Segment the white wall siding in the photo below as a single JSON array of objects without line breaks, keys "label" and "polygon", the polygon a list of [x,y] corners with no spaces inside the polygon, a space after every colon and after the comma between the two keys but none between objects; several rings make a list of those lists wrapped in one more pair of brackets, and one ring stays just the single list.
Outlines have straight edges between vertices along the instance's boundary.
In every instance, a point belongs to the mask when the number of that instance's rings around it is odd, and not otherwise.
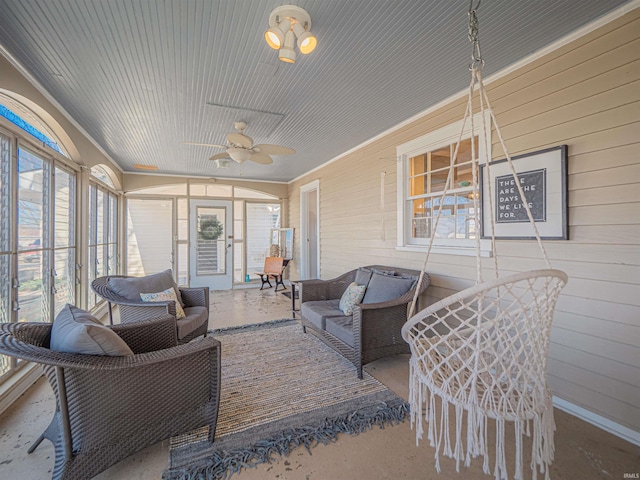
[{"label": "white wall siding", "polygon": [[[512,156],[563,144],[568,144],[568,199],[570,240],[544,242],[553,267],[566,271],[570,279],[557,305],[548,364],[549,383],[556,396],[640,433],[640,9],[635,10],[488,85],[490,100]],[[405,126],[289,185],[291,226],[299,226],[299,187],[314,179],[321,180],[321,277],[330,278],[360,265],[377,263],[420,269],[425,254],[396,250],[396,146],[461,119],[464,105],[461,99]],[[441,298],[472,284],[475,274],[475,258],[452,255],[432,255],[427,271],[433,276],[428,298]],[[543,267],[538,247],[532,241],[498,241],[497,249],[501,267],[506,273]],[[384,171],[384,237],[380,209],[380,176]],[[495,160],[504,156],[495,134],[492,147]],[[490,269],[493,260],[485,257],[482,268]]]}]

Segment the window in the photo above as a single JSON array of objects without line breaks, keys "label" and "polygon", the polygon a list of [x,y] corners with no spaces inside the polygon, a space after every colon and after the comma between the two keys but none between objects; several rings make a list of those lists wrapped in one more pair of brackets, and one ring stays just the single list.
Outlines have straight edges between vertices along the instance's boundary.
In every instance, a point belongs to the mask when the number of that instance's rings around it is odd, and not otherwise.
[{"label": "window", "polygon": [[281,224],[280,214],[281,210],[280,204],[272,203],[254,203],[246,202],[246,266],[246,271],[260,271],[264,266],[265,257],[269,256],[271,231],[272,228],[280,228]]},{"label": "window", "polygon": [[[89,228],[88,238],[89,260],[89,283],[101,276],[118,273],[119,262],[117,245],[118,231],[117,213],[118,209],[118,196],[109,190],[91,180],[89,187]],[[87,308],[91,309],[100,300],[93,292],[89,291]]]},{"label": "window", "polygon": [[[397,152],[401,160],[398,165],[398,190],[399,194],[398,209],[398,248],[415,249],[428,245],[430,238],[434,237],[434,251],[440,253],[474,253],[475,239],[479,229],[474,220],[473,191],[473,172],[474,164],[478,175],[477,164],[472,157],[472,141],[477,156],[482,162],[487,156],[484,150],[485,141],[481,141],[477,132],[472,138],[468,120],[467,127],[462,136],[457,156],[455,150],[462,126],[461,121],[411,141],[398,147]],[[453,167],[451,183],[444,199],[442,196],[450,169],[450,162],[455,155],[455,163]],[[436,229],[436,218],[442,201],[442,207],[438,224]],[[477,114],[474,122],[476,126],[480,125],[480,118]]]},{"label": "window", "polygon": [[[127,275],[142,276],[156,273],[169,269],[174,269],[174,244],[173,240],[174,206],[174,198],[127,198],[126,206],[127,214],[127,230],[126,267]],[[178,268],[180,284],[186,283],[188,272],[181,263]],[[186,240],[186,233],[183,229],[188,228],[188,216],[186,221],[180,221],[181,238]],[[187,215],[186,202],[182,202],[179,214],[181,220]],[[189,245],[184,241],[185,246]]]},{"label": "window", "polygon": [[[50,322],[66,303],[76,303],[76,224],[75,220],[76,174],[57,154],[34,146],[21,137],[0,131],[0,322]],[[6,378],[24,363],[0,355],[0,377]]]},{"label": "window", "polygon": [[[17,126],[30,135],[50,148],[63,155],[68,156],[61,148],[59,142],[55,141],[46,124],[34,113],[30,111],[22,104],[4,95],[0,94],[0,117],[4,117],[10,122]],[[16,113],[2,103],[8,104],[21,114]]]},{"label": "window", "polygon": [[109,187],[115,190],[115,186],[109,174],[106,167],[99,165],[95,166],[91,167],[91,175],[99,180]]}]

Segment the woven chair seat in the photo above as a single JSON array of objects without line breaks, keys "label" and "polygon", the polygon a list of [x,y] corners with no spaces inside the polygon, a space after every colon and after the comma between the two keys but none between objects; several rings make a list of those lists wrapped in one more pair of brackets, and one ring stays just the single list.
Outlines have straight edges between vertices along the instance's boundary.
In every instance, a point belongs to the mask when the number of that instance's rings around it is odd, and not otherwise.
[{"label": "woven chair seat", "polygon": [[[112,289],[109,283],[109,279],[123,279],[136,277],[117,275],[97,277],[91,284],[92,290],[99,296],[107,302],[110,322],[113,326],[113,305],[118,306],[121,323],[130,323],[145,320],[167,314],[176,317],[176,305],[175,301],[145,302],[140,299],[132,300],[121,296]],[[209,309],[209,287],[189,288],[178,288],[181,295],[187,317],[177,320],[178,343],[186,343],[201,335],[206,336],[208,327]],[[206,312],[197,312],[193,315],[189,314],[189,307],[206,307]]]}]

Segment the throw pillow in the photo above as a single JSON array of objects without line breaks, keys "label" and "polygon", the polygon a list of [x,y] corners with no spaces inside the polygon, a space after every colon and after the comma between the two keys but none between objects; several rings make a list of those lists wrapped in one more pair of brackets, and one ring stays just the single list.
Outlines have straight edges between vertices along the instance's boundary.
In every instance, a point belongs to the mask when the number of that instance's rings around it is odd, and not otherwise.
[{"label": "throw pillow", "polygon": [[51,330],[50,343],[50,349],[61,352],[80,354],[115,356],[130,356],[134,354],[125,341],[118,336],[114,331],[102,324],[88,312],[67,303],[53,321]]},{"label": "throw pillow", "polygon": [[373,272],[369,269],[364,267],[359,267],[356,272],[355,279],[355,283],[359,284],[357,285],[362,285],[367,286],[370,280],[371,276]]},{"label": "throw pillow", "polygon": [[117,277],[109,277],[108,282],[109,288],[114,292],[119,295],[130,300],[139,300],[142,292],[160,292],[170,287],[175,289],[179,304],[184,305],[179,290],[173,278],[172,271],[169,269],[162,272],[142,277],[127,277],[123,278]]},{"label": "throw pillow", "polygon": [[346,315],[353,315],[353,307],[361,302],[366,290],[366,286],[362,285],[352,282],[347,288],[343,294],[340,300],[339,307],[342,312]]},{"label": "throw pillow", "polygon": [[374,273],[369,283],[363,302],[366,304],[383,302],[398,298],[408,292],[416,281],[410,278],[395,277],[384,274]]},{"label": "throw pillow", "polygon": [[152,293],[140,293],[140,297],[143,302],[156,302],[171,301],[171,300],[176,302],[176,319],[180,319],[186,316],[184,311],[180,303],[177,299],[177,296],[174,287],[170,287],[160,292]]}]

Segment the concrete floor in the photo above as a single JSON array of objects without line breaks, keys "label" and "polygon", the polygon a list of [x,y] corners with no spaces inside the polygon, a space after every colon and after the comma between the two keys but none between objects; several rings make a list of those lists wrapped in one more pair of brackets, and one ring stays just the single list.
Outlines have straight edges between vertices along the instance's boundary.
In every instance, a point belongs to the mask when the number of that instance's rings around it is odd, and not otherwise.
[{"label": "concrete floor", "polygon": [[[434,450],[424,441],[416,448],[414,434],[408,421],[400,425],[374,430],[355,436],[341,436],[335,444],[315,447],[310,455],[304,448],[294,450],[289,456],[233,476],[239,480],[330,480],[417,479],[426,480],[493,478],[482,474],[481,459],[474,460],[470,468],[462,467],[457,474],[453,460],[441,457],[442,472],[438,475],[434,468]],[[573,480],[638,478],[640,470],[640,448],[556,409],[556,459],[551,469],[551,478]],[[33,454],[27,455],[26,450],[48,424],[55,408],[52,394],[46,381],[41,379],[0,417],[0,479],[17,479],[30,480],[50,478],[53,464],[53,448],[50,442],[44,441]],[[211,293],[212,310],[209,327],[217,328],[291,317],[291,300],[272,289],[261,291],[253,288]],[[160,479],[168,458],[168,440],[138,452],[94,478],[102,480]],[[403,398],[408,398],[408,355],[399,355],[374,362],[364,368]],[[513,455],[513,442],[507,441],[507,455]],[[525,478],[530,478],[531,472],[525,468]]]}]

